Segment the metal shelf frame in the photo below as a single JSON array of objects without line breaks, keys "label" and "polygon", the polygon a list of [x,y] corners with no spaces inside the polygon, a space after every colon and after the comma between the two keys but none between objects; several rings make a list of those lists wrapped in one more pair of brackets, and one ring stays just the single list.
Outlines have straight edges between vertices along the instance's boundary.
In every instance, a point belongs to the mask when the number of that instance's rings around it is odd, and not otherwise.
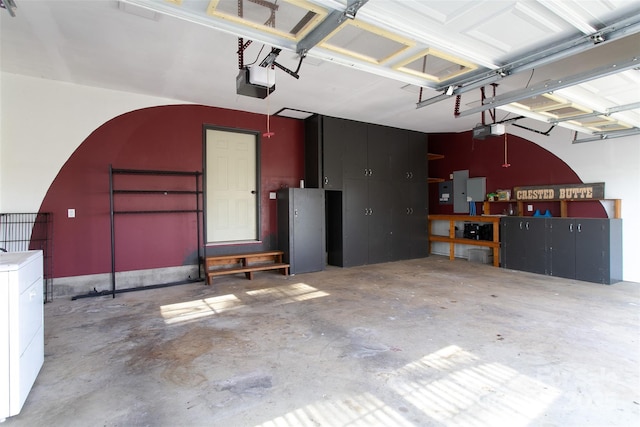
[{"label": "metal shelf frame", "polygon": [[[101,296],[111,294],[114,299],[116,293],[129,292],[139,290],[153,289],[203,281],[201,273],[202,269],[201,254],[202,247],[201,226],[201,220],[200,216],[203,211],[201,199],[203,192],[201,188],[201,182],[202,172],[198,171],[149,170],[133,169],[118,169],[109,164],[109,176],[111,251],[111,290],[101,292],[95,291],[83,296],[77,296],[73,299],[81,297]],[[164,214],[196,214],[196,232],[198,268],[198,279],[189,279],[182,281],[149,285],[133,288],[117,289],[116,278],[116,269],[115,246],[116,240],[115,219],[116,215],[133,215]],[[178,194],[195,196],[195,209],[187,209],[169,210],[165,209],[149,210],[116,210],[115,205],[115,198],[118,194],[139,195],[145,194],[156,195]],[[171,176],[194,177],[194,190],[161,190],[145,188],[133,189],[119,189],[114,184],[114,178],[117,175]]]}]

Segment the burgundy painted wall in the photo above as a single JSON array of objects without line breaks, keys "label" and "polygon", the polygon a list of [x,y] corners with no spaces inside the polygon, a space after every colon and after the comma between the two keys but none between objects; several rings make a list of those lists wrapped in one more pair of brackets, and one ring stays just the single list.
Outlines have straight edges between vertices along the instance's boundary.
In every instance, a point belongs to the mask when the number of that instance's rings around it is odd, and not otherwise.
[{"label": "burgundy painted wall", "polygon": [[[508,167],[501,166],[505,163],[505,137],[494,137],[483,140],[473,140],[471,131],[454,134],[430,134],[429,139],[429,152],[443,154],[446,158],[429,162],[429,176],[448,180],[451,173],[458,170],[469,170],[469,177],[486,177],[486,185],[487,193],[500,189],[512,189],[518,186],[555,184],[571,184],[582,183],[574,171],[564,162],[548,151],[536,144],[514,135],[506,135]],[[599,202],[577,202],[568,204],[568,215],[578,217],[607,218],[606,212]],[[438,198],[438,184],[429,184],[429,205],[431,214],[453,214],[453,205],[440,205]],[[551,202],[532,202],[533,207],[544,213],[548,208],[553,216],[560,216],[560,204]],[[508,207],[508,203],[493,203],[491,214],[498,214]],[[482,214],[482,204],[477,204],[477,214]],[[534,212],[524,212],[525,217]]]},{"label": "burgundy painted wall", "polygon": [[[266,118],[262,115],[198,105],[173,105],[142,109],[121,115],[100,126],[80,145],[63,166],[45,196],[40,211],[53,213],[54,278],[111,272],[110,240],[109,165],[123,169],[202,171],[203,124],[261,132],[266,132]],[[151,214],[147,215],[117,215],[116,220],[116,271],[125,271],[195,264],[197,259],[196,214]],[[272,116],[270,126],[275,136],[261,140],[261,230],[264,243],[273,246],[277,234],[276,202],[269,199],[269,192],[285,186],[297,186],[304,175],[304,123],[297,120]],[[195,204],[194,198],[170,195],[161,200],[154,196],[120,196],[116,200],[116,210],[180,208],[192,209]],[[170,181],[160,178],[152,182],[162,188],[171,185],[168,189],[189,189],[192,181],[174,177]],[[120,187],[146,188],[149,178],[117,177]],[[76,218],[67,218],[67,208],[76,208]]]},{"label": "burgundy painted wall", "polygon": [[[111,272],[109,187],[108,170],[111,163],[114,168],[193,171],[202,171],[203,125],[208,125],[247,130],[261,133],[266,131],[266,118],[262,115],[199,105],[175,105],[143,109],[126,113],[107,122],[94,131],[78,148],[63,166],[45,196],[40,211],[53,213],[54,233],[54,278]],[[512,135],[507,135],[509,168],[504,168],[504,138],[491,138],[481,141],[471,139],[471,132],[456,134],[432,134],[429,138],[429,151],[445,155],[444,159],[429,162],[429,176],[447,179],[452,171],[468,169],[471,177],[487,177],[487,191],[518,186],[546,184],[569,184],[582,182],[568,165],[537,144]],[[195,264],[197,259],[196,218],[194,214],[120,215],[116,217],[116,271],[125,271]],[[269,199],[269,192],[280,188],[297,186],[304,175],[304,125],[302,121],[272,116],[270,125],[276,136],[261,141],[261,237],[265,247],[275,247],[277,232],[276,202]],[[120,195],[115,209],[193,208],[193,199],[168,196],[159,201],[157,196],[130,197]],[[191,189],[192,183],[184,178],[173,178],[168,181],[117,177],[119,185],[137,188],[150,184],[169,189]],[[569,205],[569,216],[605,218],[607,214],[598,202],[580,202]],[[439,205],[436,184],[430,184],[430,214],[452,214],[452,205]],[[550,209],[554,216],[560,216],[559,203],[533,203],[535,209]],[[76,218],[67,218],[67,208],[76,208]],[[499,213],[508,205],[495,204],[492,213]],[[220,247],[218,251],[238,251],[237,247]]]}]

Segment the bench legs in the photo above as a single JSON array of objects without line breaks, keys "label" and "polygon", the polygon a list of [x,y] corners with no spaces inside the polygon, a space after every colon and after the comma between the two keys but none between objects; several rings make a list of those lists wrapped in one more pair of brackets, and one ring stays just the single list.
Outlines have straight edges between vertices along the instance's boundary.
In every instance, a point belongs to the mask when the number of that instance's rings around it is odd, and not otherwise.
[{"label": "bench legs", "polygon": [[[207,274],[207,279],[205,283],[208,285],[212,285],[213,284],[213,280],[214,274]],[[280,267],[279,270],[281,270],[282,274],[286,276],[290,275],[289,274],[289,267],[287,266],[285,267]],[[244,272],[245,276],[248,280],[253,280],[253,273],[256,271],[250,271],[248,272]],[[230,272],[227,274],[238,274],[236,273]],[[258,270],[261,271],[266,271],[271,269],[266,269],[264,270]],[[221,274],[216,274],[219,275],[223,275]]]}]

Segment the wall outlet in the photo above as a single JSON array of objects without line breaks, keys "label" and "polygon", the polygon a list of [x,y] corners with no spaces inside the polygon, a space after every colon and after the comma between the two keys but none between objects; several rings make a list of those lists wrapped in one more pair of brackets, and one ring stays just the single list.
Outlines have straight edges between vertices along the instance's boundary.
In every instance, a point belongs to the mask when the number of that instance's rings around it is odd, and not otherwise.
[{"label": "wall outlet", "polygon": [[276,192],[270,192],[269,195],[269,197],[271,200],[275,200],[277,197]]},{"label": "wall outlet", "polygon": [[75,209],[68,209],[68,218],[75,218],[76,214],[76,213]]},{"label": "wall outlet", "polygon": [[533,205],[527,205],[527,210],[528,212],[532,212],[533,210]]}]

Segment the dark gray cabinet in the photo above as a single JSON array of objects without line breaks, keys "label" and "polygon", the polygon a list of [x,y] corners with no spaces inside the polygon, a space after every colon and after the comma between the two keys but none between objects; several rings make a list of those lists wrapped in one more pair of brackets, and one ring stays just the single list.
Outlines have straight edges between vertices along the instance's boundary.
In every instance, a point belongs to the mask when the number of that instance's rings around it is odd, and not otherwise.
[{"label": "dark gray cabinet", "polygon": [[389,202],[392,193],[390,183],[382,181],[378,182],[363,180],[345,179],[345,183],[343,196],[344,200],[343,223],[343,260],[339,265],[346,267],[367,264],[384,262],[392,260],[391,242],[391,206]]},{"label": "dark gray cabinet", "polygon": [[548,271],[547,260],[547,239],[545,230],[547,218],[527,217],[505,217],[500,220],[501,234],[501,242],[502,254],[501,263],[502,267],[512,269],[526,271],[545,275]]},{"label": "dark gray cabinet", "polygon": [[305,176],[306,186],[310,188],[323,188],[329,190],[343,189],[343,176],[350,177],[359,177],[364,174],[367,162],[366,152],[367,138],[366,124],[338,118],[319,116],[313,116],[305,121]]},{"label": "dark gray cabinet", "polygon": [[427,145],[426,135],[417,132],[398,130],[398,133],[393,140],[391,155],[391,174],[394,184],[392,207],[392,258],[397,259],[409,259],[428,256],[428,234],[427,230],[428,200],[426,196],[428,194]]},{"label": "dark gray cabinet", "polygon": [[611,284],[622,280],[622,219],[553,218],[548,220],[550,256],[550,275],[604,284]]},{"label": "dark gray cabinet", "polygon": [[329,264],[346,267],[427,256],[428,248],[427,217],[428,213],[427,156],[427,136],[421,133],[378,125],[326,117],[307,118],[305,156],[305,177],[308,186],[317,186],[326,189],[327,251]]},{"label": "dark gray cabinet", "polygon": [[392,251],[394,259],[410,259],[424,257],[428,256],[428,233],[427,229],[428,203],[424,196],[427,191],[427,185],[425,181],[424,183],[410,183],[405,185],[393,192],[395,199],[393,203],[393,212],[392,219],[393,223],[392,232]]},{"label": "dark gray cabinet", "polygon": [[278,237],[278,247],[285,252],[284,259],[290,266],[290,273],[294,274],[324,270],[326,253],[325,246],[325,192],[321,189],[299,188],[280,189],[277,193]]},{"label": "dark gray cabinet", "polygon": [[597,283],[610,284],[622,280],[622,220],[618,219],[547,218],[517,217],[506,217],[501,219],[501,267]]},{"label": "dark gray cabinet", "polygon": [[343,197],[345,201],[343,214],[344,220],[344,258],[341,265],[346,267],[374,263],[392,261],[392,206],[393,188],[390,170],[390,152],[396,129],[356,122],[352,129],[359,129],[359,136],[351,135],[345,149]]}]

